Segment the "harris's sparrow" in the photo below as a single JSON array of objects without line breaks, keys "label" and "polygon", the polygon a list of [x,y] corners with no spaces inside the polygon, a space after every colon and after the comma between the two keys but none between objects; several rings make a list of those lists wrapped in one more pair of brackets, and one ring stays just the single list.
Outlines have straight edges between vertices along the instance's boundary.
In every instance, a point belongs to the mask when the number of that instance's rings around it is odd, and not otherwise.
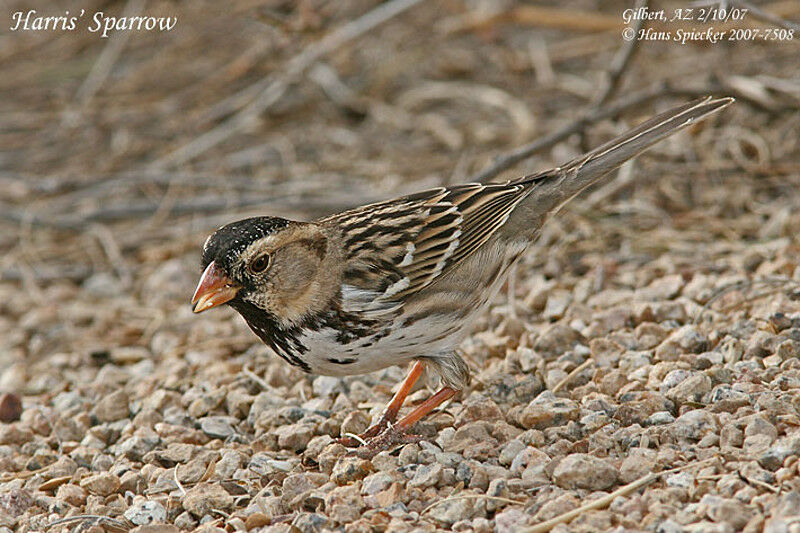
[{"label": "harris's sparrow", "polygon": [[[192,300],[195,313],[226,303],[240,313],[254,333],[286,361],[310,373],[337,376],[360,374],[414,362],[410,372],[378,421],[360,437],[370,444],[360,450],[366,455],[404,439],[410,426],[469,384],[469,368],[455,351],[474,319],[484,311],[505,280],[510,269],[539,234],[547,217],[592,183],[657,142],[733,102],[731,98],[706,98],[671,109],[562,167],[499,184],[468,184],[434,189],[336,214],[313,222],[297,222],[269,216],[244,219],[221,227],[207,239],[203,248],[203,273]],[[395,424],[401,404],[426,366],[440,377],[443,388]],[[357,439],[342,439],[347,445],[358,445]]]}]

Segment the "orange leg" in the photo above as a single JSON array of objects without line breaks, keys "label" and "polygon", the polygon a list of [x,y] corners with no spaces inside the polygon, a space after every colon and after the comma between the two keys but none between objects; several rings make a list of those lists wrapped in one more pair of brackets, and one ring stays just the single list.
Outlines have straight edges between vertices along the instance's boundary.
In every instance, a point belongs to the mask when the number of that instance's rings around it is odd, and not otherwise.
[{"label": "orange leg", "polygon": [[[394,423],[397,418],[399,411],[409,393],[424,371],[424,363],[420,361],[416,361],[406,377],[403,381],[399,389],[387,405],[377,423],[370,427],[363,433],[359,437],[364,440],[377,436],[392,424]],[[338,440],[343,445],[352,447],[360,445],[359,440],[349,437],[344,437]]]},{"label": "orange leg", "polygon": [[424,417],[444,402],[454,396],[458,391],[449,387],[444,387],[420,405],[402,419],[395,427],[401,431],[408,430],[411,426]]},{"label": "orange leg", "polygon": [[458,391],[449,387],[444,387],[403,418],[395,425],[387,427],[384,431],[369,440],[366,446],[361,447],[354,451],[354,454],[364,459],[370,459],[380,452],[401,443],[416,442],[421,438],[406,432],[417,422],[447,400],[453,397]]}]

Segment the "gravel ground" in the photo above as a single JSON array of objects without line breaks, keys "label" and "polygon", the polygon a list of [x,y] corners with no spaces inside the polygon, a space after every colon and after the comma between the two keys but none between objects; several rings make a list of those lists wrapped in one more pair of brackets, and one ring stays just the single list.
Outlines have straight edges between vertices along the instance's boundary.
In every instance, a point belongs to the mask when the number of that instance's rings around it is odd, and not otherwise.
[{"label": "gravel ground", "polygon": [[[734,250],[707,241],[702,260],[671,251],[645,263],[635,254],[573,255],[570,245],[547,257],[544,269],[563,273],[556,278],[525,267],[518,277],[514,313],[503,298],[463,347],[475,374],[474,385],[452,404],[415,427],[427,439],[367,461],[348,456],[332,437],[363,430],[388,398],[401,368],[349,379],[304,376],[255,345],[238,317],[227,311],[195,318],[185,303],[194,272],[179,261],[170,261],[137,283],[141,295],[163,286],[174,308],[155,320],[133,318],[142,298],[128,295],[99,273],[80,287],[57,283],[44,289],[45,306],[4,284],[3,344],[6,351],[54,343],[71,328],[126,331],[141,342],[81,353],[55,352],[38,362],[9,365],[0,376],[6,390],[25,382],[22,420],[0,426],[0,530],[36,531],[63,517],[92,515],[115,518],[99,525],[108,529],[164,521],[186,531],[201,525],[239,530],[270,524],[264,531],[316,531],[344,526],[345,531],[439,529],[507,532],[557,516],[652,472],[701,461],[701,465],[668,475],[643,490],[614,498],[607,509],[585,512],[561,530],[756,531],[795,531],[800,500],[800,319],[798,247],[786,238],[776,238]],[[410,398],[419,401],[427,392],[421,389]]]},{"label": "gravel ground", "polygon": [[[800,249],[798,101],[768,112],[743,100],[713,120],[658,146],[608,183],[577,199],[549,224],[507,288],[461,348],[473,372],[472,386],[414,428],[425,440],[364,460],[349,456],[333,438],[362,431],[377,416],[406,370],[401,367],[347,379],[306,376],[268,352],[229,308],[193,316],[188,301],[198,277],[199,247],[214,226],[251,213],[313,214],[348,199],[382,197],[468,177],[497,154],[561,126],[583,106],[620,43],[616,33],[580,34],[508,23],[461,32],[447,28],[482,9],[454,3],[419,7],[329,61],[357,98],[335,98],[310,82],[286,94],[270,116],[162,180],[128,179],[139,163],[163,157],[207,128],[213,103],[250,85],[319,35],[368,10],[375,3],[348,1],[286,12],[290,23],[257,47],[264,28],[240,21],[237,31],[185,8],[198,33],[132,40],[96,100],[105,110],[64,115],[64,96],[79,88],[90,65],[79,44],[97,55],[105,44],[91,37],[54,36],[41,45],[41,65],[18,60],[36,44],[22,39],[0,55],[0,64],[19,70],[0,81],[9,152],[0,201],[29,217],[2,216],[0,247],[0,478],[0,533],[41,531],[126,532],[218,531],[309,532],[435,531],[516,532],[605,497],[652,472],[677,469],[642,487],[624,491],[552,531],[800,532]],[[671,70],[679,82],[696,80],[692,64],[713,64],[717,75],[793,77],[797,49],[755,44],[748,47],[642,48],[621,93],[645,86]],[[583,143],[591,146],[673,102],[663,101],[596,126]],[[544,81],[534,73],[537,55],[519,51],[548,40],[554,80]],[[207,213],[174,209],[177,201],[210,197],[231,200],[231,207]],[[536,169],[564,161],[584,148],[574,138],[534,161]],[[156,211],[109,215],[108,207],[149,205],[156,198]],[[270,195],[255,208],[239,203],[242,191]],[[158,69],[173,69],[172,85],[152,86]],[[64,121],[45,134],[30,136],[41,121]],[[410,395],[406,410],[431,393],[423,386]],[[445,20],[430,33],[419,31],[430,17]],[[242,1],[237,15],[265,14]],[[390,54],[402,73],[381,71]],[[505,94],[497,114],[492,86]],[[15,84],[40,80],[30,92]]]}]

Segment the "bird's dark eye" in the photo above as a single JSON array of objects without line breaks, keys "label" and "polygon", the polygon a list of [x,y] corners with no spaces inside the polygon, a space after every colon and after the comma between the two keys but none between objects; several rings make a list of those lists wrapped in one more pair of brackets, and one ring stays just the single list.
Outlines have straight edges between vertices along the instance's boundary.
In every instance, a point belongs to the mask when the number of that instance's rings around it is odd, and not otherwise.
[{"label": "bird's dark eye", "polygon": [[267,269],[270,263],[270,254],[262,254],[253,260],[250,265],[250,270],[255,273],[260,273]]}]

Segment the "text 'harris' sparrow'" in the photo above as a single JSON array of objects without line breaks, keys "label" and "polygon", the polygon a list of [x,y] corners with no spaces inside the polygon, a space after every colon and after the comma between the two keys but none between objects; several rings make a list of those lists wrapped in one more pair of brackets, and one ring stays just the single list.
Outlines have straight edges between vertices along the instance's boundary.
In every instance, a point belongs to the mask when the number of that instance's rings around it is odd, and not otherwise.
[{"label": "text 'harris' sparrow'", "polygon": [[[508,271],[537,237],[547,217],[592,183],[662,139],[730,104],[734,100],[706,98],[668,110],[563,167],[499,184],[469,184],[434,189],[340,213],[312,222],[298,222],[267,216],[246,219],[223,226],[207,239],[203,251],[204,271],[192,300],[195,313],[226,303],[240,313],[252,330],[283,359],[307,372],[335,376],[354,375],[414,362],[410,372],[378,421],[361,436],[369,445],[360,451],[365,456],[402,440],[410,426],[469,384],[468,366],[454,351],[506,279]],[[401,404],[426,366],[441,378],[443,388],[395,424]],[[359,444],[355,439],[342,439],[348,445]]]}]

